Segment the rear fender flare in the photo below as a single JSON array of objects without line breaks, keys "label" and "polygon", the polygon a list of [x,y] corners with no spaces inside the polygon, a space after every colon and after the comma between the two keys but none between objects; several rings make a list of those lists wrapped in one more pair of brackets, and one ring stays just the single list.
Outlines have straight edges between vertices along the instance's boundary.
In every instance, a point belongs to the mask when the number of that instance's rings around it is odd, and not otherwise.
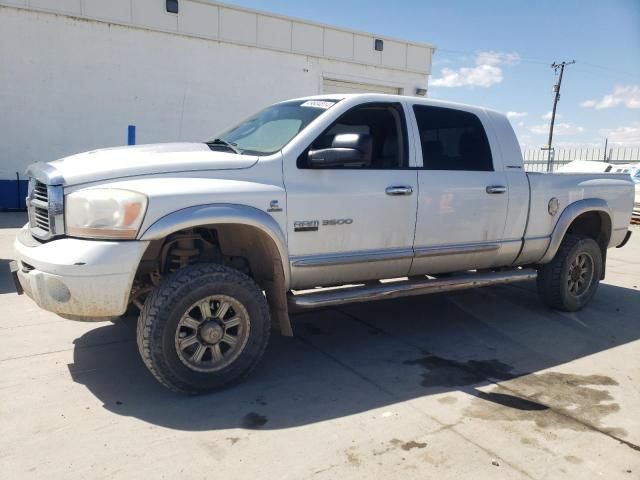
[{"label": "rear fender flare", "polygon": [[[612,221],[612,216],[611,211],[606,201],[602,199],[597,199],[583,199],[570,204],[564,209],[560,215],[551,235],[551,239],[548,247],[545,253],[538,263],[543,264],[550,262],[554,257],[558,250],[560,245],[573,221],[581,215],[590,212],[597,212],[602,215],[606,215],[609,230],[611,229]],[[610,238],[610,230],[607,237]]]}]

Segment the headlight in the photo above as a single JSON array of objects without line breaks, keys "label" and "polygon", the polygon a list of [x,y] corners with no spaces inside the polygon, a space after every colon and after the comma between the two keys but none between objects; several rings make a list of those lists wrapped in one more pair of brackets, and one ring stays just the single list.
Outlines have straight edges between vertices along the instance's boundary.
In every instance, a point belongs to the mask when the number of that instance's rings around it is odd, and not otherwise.
[{"label": "headlight", "polygon": [[98,238],[113,238],[134,239],[141,225],[147,206],[147,197],[141,193],[119,189],[98,188],[82,190],[66,195],[65,200],[65,215],[66,233],[71,236]]}]

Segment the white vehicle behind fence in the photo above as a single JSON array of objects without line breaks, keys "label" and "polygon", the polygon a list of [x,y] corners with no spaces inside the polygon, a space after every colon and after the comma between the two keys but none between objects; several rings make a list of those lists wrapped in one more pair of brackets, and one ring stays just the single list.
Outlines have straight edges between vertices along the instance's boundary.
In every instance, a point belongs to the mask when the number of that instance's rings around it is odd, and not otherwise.
[{"label": "white vehicle behind fence", "polygon": [[[137,337],[141,357],[154,376],[169,389],[189,394],[209,391],[241,379],[256,366],[266,347],[271,330],[291,336],[290,311],[536,279],[541,299],[552,308],[577,311],[590,301],[605,273],[607,248],[623,246],[628,239],[635,187],[628,174],[592,173],[525,173],[521,151],[509,121],[504,115],[481,108],[409,97],[363,94],[318,96],[287,101],[269,107],[206,142],[148,145],[97,150],[30,166],[29,221],[16,238],[14,270],[18,289],[22,289],[42,308],[69,318],[98,319],[121,316],[133,304],[140,308]],[[379,280],[404,277],[408,279],[383,283]]]},{"label": "white vehicle behind fence", "polygon": [[632,223],[640,224],[640,163],[636,162],[632,163],[614,164],[603,161],[592,161],[576,160],[559,167],[557,171],[561,172],[582,173],[588,172],[617,173],[622,173],[629,174],[635,185],[635,196],[632,217]]}]

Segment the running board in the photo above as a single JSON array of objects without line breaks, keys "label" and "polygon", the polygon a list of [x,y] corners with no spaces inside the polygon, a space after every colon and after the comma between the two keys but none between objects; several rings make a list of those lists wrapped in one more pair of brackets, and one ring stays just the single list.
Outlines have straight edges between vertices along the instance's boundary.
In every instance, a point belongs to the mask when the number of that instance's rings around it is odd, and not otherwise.
[{"label": "running board", "polygon": [[433,279],[427,278],[423,279],[381,283],[361,286],[330,289],[323,289],[302,294],[288,294],[289,306],[293,309],[309,309],[369,301],[387,300],[401,297],[446,292],[535,279],[537,275],[537,271],[533,269],[518,269],[510,271],[481,273],[464,273]]}]

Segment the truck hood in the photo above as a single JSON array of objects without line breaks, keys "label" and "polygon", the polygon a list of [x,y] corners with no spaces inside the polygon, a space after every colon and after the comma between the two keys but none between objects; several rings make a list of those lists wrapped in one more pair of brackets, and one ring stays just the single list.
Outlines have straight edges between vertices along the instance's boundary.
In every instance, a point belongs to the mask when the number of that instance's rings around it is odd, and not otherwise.
[{"label": "truck hood", "polygon": [[91,182],[136,176],[191,171],[242,169],[252,167],[257,161],[259,157],[210,150],[205,143],[167,143],[100,149],[73,155],[49,163],[63,178],[64,185],[68,186]]}]

